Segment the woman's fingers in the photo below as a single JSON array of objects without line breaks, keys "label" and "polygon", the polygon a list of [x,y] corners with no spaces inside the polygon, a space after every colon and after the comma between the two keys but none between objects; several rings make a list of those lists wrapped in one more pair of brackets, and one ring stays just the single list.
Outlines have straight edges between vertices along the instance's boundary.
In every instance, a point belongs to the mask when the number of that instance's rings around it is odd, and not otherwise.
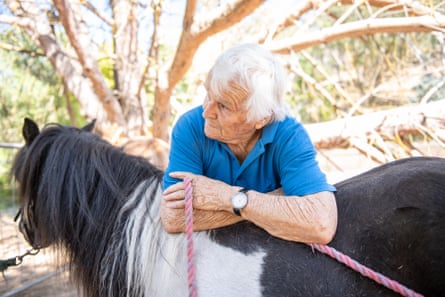
[{"label": "woman's fingers", "polygon": [[174,178],[181,179],[185,179],[187,177],[191,179],[193,178],[194,174],[188,172],[176,171],[177,172],[172,172],[168,175]]},{"label": "woman's fingers", "polygon": [[185,204],[184,198],[185,196],[185,187],[184,182],[179,182],[175,184],[164,190],[163,194],[163,198],[165,202],[165,206],[169,208],[184,208]]},{"label": "woman's fingers", "polygon": [[183,200],[167,200],[165,201],[165,205],[167,208],[178,209],[184,209],[185,207],[185,201]]}]

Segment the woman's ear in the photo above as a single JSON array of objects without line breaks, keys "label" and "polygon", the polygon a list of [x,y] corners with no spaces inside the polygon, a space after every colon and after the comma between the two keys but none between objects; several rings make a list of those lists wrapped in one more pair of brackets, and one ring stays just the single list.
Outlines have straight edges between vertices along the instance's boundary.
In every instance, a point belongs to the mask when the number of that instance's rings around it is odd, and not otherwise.
[{"label": "woman's ear", "polygon": [[257,122],[255,125],[255,128],[258,130],[262,129],[265,126],[270,122],[272,118],[272,114],[269,114],[269,115],[258,121]]}]

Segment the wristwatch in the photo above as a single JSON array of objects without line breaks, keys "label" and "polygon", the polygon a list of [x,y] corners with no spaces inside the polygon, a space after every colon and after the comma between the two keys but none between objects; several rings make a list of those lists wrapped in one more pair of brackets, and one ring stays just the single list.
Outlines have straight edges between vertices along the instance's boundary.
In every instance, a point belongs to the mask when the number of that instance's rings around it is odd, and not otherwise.
[{"label": "wristwatch", "polygon": [[241,210],[247,205],[248,201],[248,197],[246,193],[246,192],[250,190],[243,188],[233,195],[231,200],[232,204],[233,211],[236,215],[241,216]]}]

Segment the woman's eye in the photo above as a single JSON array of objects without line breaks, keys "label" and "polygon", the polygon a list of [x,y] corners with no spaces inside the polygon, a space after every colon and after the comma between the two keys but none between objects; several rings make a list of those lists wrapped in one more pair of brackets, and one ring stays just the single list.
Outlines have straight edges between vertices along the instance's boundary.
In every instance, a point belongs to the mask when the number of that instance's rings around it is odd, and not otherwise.
[{"label": "woman's eye", "polygon": [[218,103],[219,108],[223,110],[227,108],[224,104]]}]

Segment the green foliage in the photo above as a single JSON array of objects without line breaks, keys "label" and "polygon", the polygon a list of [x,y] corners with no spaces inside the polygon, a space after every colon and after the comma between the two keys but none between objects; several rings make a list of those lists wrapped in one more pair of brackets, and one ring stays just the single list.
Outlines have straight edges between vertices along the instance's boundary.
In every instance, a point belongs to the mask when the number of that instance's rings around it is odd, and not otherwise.
[{"label": "green foliage", "polygon": [[[410,33],[408,34],[380,34],[344,39],[308,49],[292,57],[292,63],[295,67],[300,68],[331,96],[335,105],[316,89],[313,84],[296,75],[292,79],[291,90],[288,100],[295,111],[304,123],[310,123],[331,120],[345,115],[350,111],[355,103],[364,98],[357,112],[359,113],[369,110],[385,109],[418,102],[427,95],[427,100],[437,100],[445,97],[445,88],[440,86],[443,82],[443,73],[438,66],[443,64],[441,37],[430,33]],[[348,94],[348,99],[343,95]]]},{"label": "green foliage", "polygon": [[103,54],[103,58],[99,58],[98,61],[99,68],[103,76],[107,83],[112,89],[115,88],[114,82],[114,73],[113,69],[114,63],[109,57],[109,53],[106,53],[110,51],[110,47],[108,44],[104,44],[99,51]]},{"label": "green foliage", "polygon": [[14,157],[14,154],[18,151],[15,149],[4,149],[0,148],[0,210],[11,207],[16,203],[15,198],[14,192],[15,192],[14,186],[10,177],[9,173],[10,169],[10,165]]},{"label": "green foliage", "polygon": [[[2,83],[0,86],[0,128],[3,132],[0,138],[0,142],[21,142],[21,136],[20,130],[24,117],[29,117],[40,123],[54,122],[69,123],[66,100],[59,77],[55,73],[53,68],[45,57],[37,55],[30,56],[28,52],[34,52],[35,49],[31,47],[27,48],[27,43],[22,41],[19,45],[23,50],[23,52],[0,50],[0,64]],[[70,104],[74,105],[75,113],[79,119],[79,104],[73,98],[69,98]],[[2,38],[6,38],[10,34],[5,34]]]},{"label": "green foliage", "polygon": [[[51,122],[70,123],[70,119],[67,110],[67,100],[70,100],[70,104],[77,121],[80,125],[84,121],[81,116],[79,103],[73,98],[66,99],[63,92],[63,86],[53,68],[45,57],[41,56],[24,34],[8,31],[0,34],[0,40],[10,40],[14,35],[14,43],[20,51],[14,51],[0,50],[0,78],[2,82],[0,86],[0,128],[2,132],[0,136],[0,142],[11,143],[22,143],[21,129],[24,117],[30,117],[40,124]],[[9,205],[13,189],[8,174],[12,159],[17,149],[0,149],[0,207]],[[30,56],[31,52],[36,54]]]}]

